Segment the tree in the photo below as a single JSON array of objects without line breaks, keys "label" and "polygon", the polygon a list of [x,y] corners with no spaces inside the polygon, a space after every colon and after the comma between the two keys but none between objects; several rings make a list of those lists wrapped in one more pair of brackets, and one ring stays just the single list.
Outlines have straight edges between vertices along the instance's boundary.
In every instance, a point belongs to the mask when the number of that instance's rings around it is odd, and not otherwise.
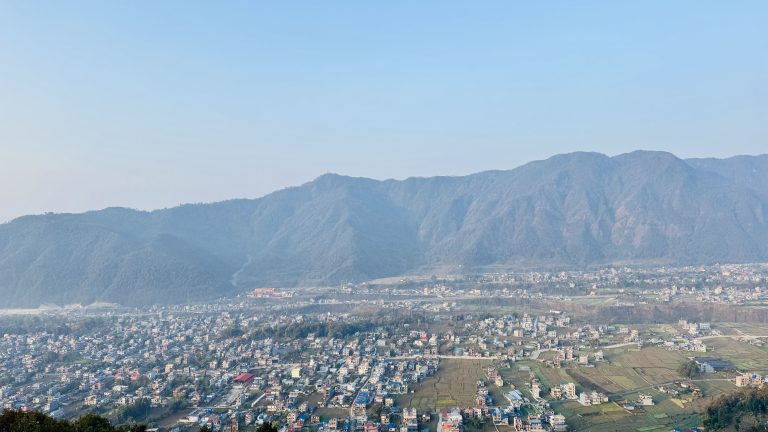
[{"label": "tree", "polygon": [[119,411],[117,416],[119,421],[123,422],[134,421],[138,421],[146,419],[149,415],[151,407],[148,399],[142,398],[137,401],[136,403],[124,406]]},{"label": "tree", "polygon": [[694,360],[690,360],[690,361],[682,363],[678,368],[678,372],[683,376],[690,378],[696,377],[700,374],[700,370],[698,364]]},{"label": "tree", "polygon": [[56,420],[41,413],[37,412],[24,412],[20,410],[5,410],[0,416],[0,432],[75,432],[75,430],[68,422]]},{"label": "tree", "polygon": [[143,424],[138,424],[134,425],[126,426],[126,425],[118,427],[116,430],[118,432],[146,432],[148,428],[147,425]]},{"label": "tree", "polygon": [[77,432],[110,432],[115,430],[109,421],[105,418],[89,413],[72,422]]},{"label": "tree", "polygon": [[94,414],[87,414],[71,422],[64,420],[57,420],[39,412],[25,412],[19,411],[7,410],[0,414],[0,432],[146,432],[147,425],[125,425],[117,427],[112,426],[109,420]]},{"label": "tree", "polygon": [[742,426],[747,423],[742,420],[748,419],[748,423],[752,423],[756,424],[749,431],[763,431],[766,429],[765,424],[765,418],[768,413],[768,388],[750,388],[722,396],[707,407],[704,413],[704,425],[709,430],[719,430],[731,427]]},{"label": "tree", "polygon": [[185,398],[183,397],[178,397],[180,398],[175,398],[170,402],[169,407],[169,411],[173,413],[179,412],[187,407],[187,402]]},{"label": "tree", "polygon": [[278,432],[278,428],[273,424],[265,421],[265,422],[261,424],[257,430],[257,432]]}]

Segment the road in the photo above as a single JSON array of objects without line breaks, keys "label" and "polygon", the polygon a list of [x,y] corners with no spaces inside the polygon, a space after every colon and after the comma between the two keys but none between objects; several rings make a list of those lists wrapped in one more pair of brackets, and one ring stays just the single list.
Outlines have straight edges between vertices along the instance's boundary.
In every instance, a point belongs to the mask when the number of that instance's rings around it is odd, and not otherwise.
[{"label": "road", "polygon": [[600,349],[611,349],[624,347],[633,345],[638,346],[638,342],[625,342],[627,343],[622,343],[605,346],[601,346]]},{"label": "road", "polygon": [[742,334],[734,335],[713,335],[698,337],[694,339],[704,340],[718,338],[731,338],[736,340],[745,339],[750,340],[754,340],[762,338],[768,338],[768,335],[750,335],[739,332]]},{"label": "road", "polygon": [[449,355],[414,355],[412,356],[406,356],[384,357],[380,357],[379,360],[402,360],[425,359],[432,359],[436,358],[441,359],[450,359],[473,360],[498,360],[502,358],[498,356],[490,356],[484,357],[464,355],[463,356]]}]

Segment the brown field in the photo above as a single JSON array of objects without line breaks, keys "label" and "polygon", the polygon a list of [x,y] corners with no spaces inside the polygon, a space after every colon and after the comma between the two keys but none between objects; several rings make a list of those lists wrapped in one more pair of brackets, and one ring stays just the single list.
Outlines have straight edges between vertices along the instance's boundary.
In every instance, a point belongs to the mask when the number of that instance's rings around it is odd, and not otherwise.
[{"label": "brown field", "polygon": [[333,407],[324,407],[322,408],[317,408],[313,413],[319,415],[322,419],[337,418],[343,418],[349,415],[349,410],[345,408]]}]

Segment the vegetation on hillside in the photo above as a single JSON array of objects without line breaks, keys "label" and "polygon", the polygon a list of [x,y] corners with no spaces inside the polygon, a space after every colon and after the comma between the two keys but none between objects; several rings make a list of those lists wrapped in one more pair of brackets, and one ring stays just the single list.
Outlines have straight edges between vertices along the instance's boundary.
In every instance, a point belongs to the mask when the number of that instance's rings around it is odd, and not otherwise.
[{"label": "vegetation on hillside", "polygon": [[722,396],[716,400],[706,409],[705,414],[704,426],[709,430],[734,430],[752,432],[768,432],[768,425],[766,421],[768,417],[768,387],[750,388]]},{"label": "vegetation on hillside", "polygon": [[[87,414],[73,421],[55,419],[45,414],[38,412],[24,412],[20,410],[5,410],[0,415],[0,432],[144,432],[149,428],[144,424],[130,424],[115,426],[106,418],[92,414]],[[276,428],[270,424],[259,429],[259,432],[277,432]],[[210,430],[204,426],[199,432],[206,432]]]},{"label": "vegetation on hillside", "polygon": [[25,412],[18,410],[5,410],[0,415],[0,432],[143,432],[147,430],[147,425],[130,425],[114,426],[105,418],[91,414],[87,414],[74,421],[58,420],[39,412]]}]

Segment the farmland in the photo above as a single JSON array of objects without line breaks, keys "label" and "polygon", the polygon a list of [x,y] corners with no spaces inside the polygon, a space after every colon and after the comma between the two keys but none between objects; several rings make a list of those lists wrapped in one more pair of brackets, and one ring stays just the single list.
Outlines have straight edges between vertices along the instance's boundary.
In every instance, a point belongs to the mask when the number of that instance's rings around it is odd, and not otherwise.
[{"label": "farmland", "polygon": [[412,393],[402,395],[396,400],[399,407],[414,407],[419,411],[433,411],[458,406],[473,406],[476,393],[476,382],[485,377],[487,367],[492,364],[490,360],[474,359],[447,359],[440,362],[438,372],[433,376],[426,379],[414,388]]},{"label": "farmland", "polygon": [[[657,430],[667,430],[674,426],[697,426],[701,420],[699,414],[712,399],[735,389],[734,385],[722,373],[698,377],[696,381],[703,391],[704,398],[679,397],[674,398],[657,390],[658,385],[685,380],[676,371],[680,363],[687,360],[691,352],[671,351],[658,347],[637,348],[627,347],[605,351],[606,361],[596,363],[594,367],[572,365],[566,368],[556,368],[539,361],[522,361],[500,370],[506,382],[522,389],[527,393],[532,375],[538,378],[546,390],[564,381],[576,382],[578,392],[595,390],[609,395],[611,402],[592,406],[583,406],[575,401],[550,401],[556,411],[565,415],[572,430],[608,431],[623,430],[650,431]],[[623,408],[620,402],[637,400],[639,393],[652,394],[655,406],[639,407],[634,413]]]},{"label": "farmland", "polygon": [[712,354],[732,362],[736,368],[740,370],[753,372],[768,373],[768,353],[765,347],[759,347],[746,342],[730,338],[715,338],[707,340],[707,345],[713,349]]},{"label": "farmland", "polygon": [[[703,397],[693,398],[690,393],[673,396],[658,390],[658,386],[679,383],[687,380],[677,372],[679,365],[694,356],[712,356],[730,360],[739,370],[763,372],[768,371],[767,348],[729,337],[713,337],[705,340],[710,350],[706,354],[687,351],[669,350],[660,346],[648,346],[641,349],[633,344],[604,350],[604,361],[594,362],[589,366],[570,363],[564,367],[555,367],[551,361],[555,353],[551,351],[541,352],[537,360],[528,359],[506,362],[481,359],[443,359],[437,373],[411,389],[412,393],[400,396],[397,401],[399,406],[415,408],[420,411],[433,411],[455,406],[474,406],[476,380],[485,378],[487,367],[497,367],[505,383],[503,389],[489,384],[489,390],[497,404],[504,404],[501,395],[512,388],[518,388],[529,398],[531,378],[536,378],[542,383],[542,396],[549,399],[549,389],[564,382],[576,382],[578,392],[598,391],[608,395],[611,402],[598,405],[584,406],[575,401],[549,401],[555,411],[565,415],[572,430],[608,431],[625,430],[648,431],[697,426],[701,423],[700,414],[712,400],[735,389],[731,380],[733,373],[721,373],[704,375],[694,378],[694,382],[701,388]],[[679,336],[679,329],[671,325],[644,326],[642,331],[662,338]],[[652,395],[654,406],[639,406],[633,411],[624,409],[621,404],[637,400],[640,393]],[[728,329],[730,333],[738,333],[738,329]]]}]

